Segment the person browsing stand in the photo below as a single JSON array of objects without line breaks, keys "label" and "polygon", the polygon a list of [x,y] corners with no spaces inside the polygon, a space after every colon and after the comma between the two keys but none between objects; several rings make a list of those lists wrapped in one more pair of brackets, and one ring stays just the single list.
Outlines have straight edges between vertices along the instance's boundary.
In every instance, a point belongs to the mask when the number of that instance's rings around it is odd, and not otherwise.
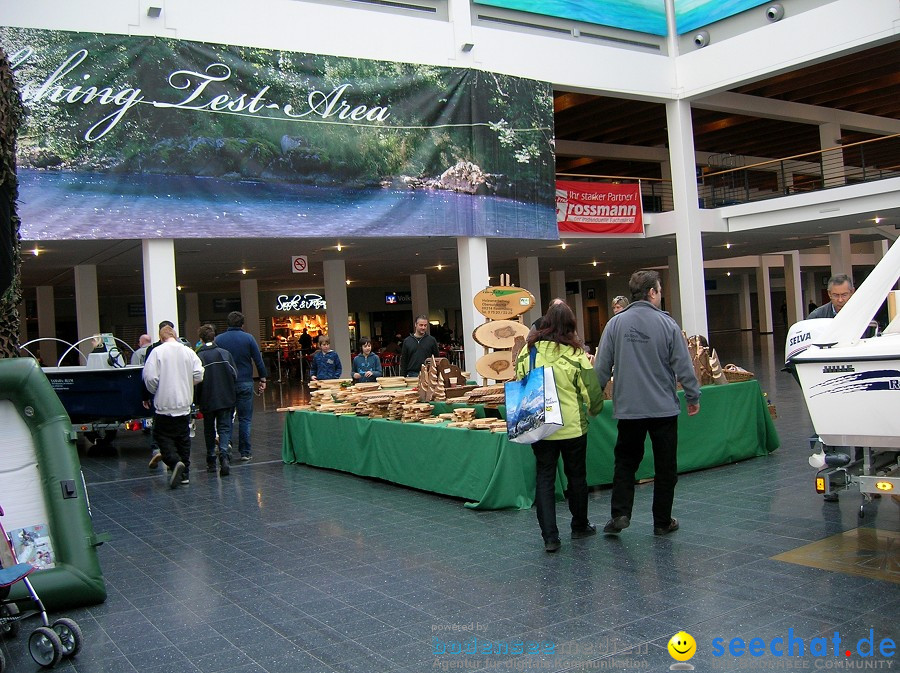
[{"label": "person browsing stand", "polygon": [[372,353],[372,343],[369,338],[363,337],[360,341],[361,352],[353,359],[351,369],[354,383],[360,383],[375,382],[382,374],[382,368],[380,360],[377,354]]},{"label": "person browsing stand", "polygon": [[700,411],[700,388],[681,329],[668,313],[661,310],[662,291],[658,271],[640,270],[631,275],[629,286],[634,301],[611,318],[603,333],[594,364],[601,388],[606,386],[615,366],[615,383],[613,389],[614,416],[618,421],[618,436],[614,451],[614,473],[611,500],[611,517],[603,529],[607,535],[617,535],[630,525],[635,491],[635,475],[644,455],[644,441],[649,432],[654,458],[653,530],[655,535],[665,535],[679,529],[679,522],[671,516],[677,475],[677,423],[681,407],[676,391],[676,380],[682,383],[689,417]]}]

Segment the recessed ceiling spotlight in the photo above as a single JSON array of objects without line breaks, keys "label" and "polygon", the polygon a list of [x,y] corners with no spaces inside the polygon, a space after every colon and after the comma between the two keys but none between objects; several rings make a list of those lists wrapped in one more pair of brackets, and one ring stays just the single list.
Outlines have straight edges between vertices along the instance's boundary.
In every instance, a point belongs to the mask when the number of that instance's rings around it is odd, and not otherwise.
[{"label": "recessed ceiling spotlight", "polygon": [[596,267],[598,264],[596,260],[595,259],[592,263],[592,266]]},{"label": "recessed ceiling spotlight", "polygon": [[730,249],[732,246],[733,245],[729,242],[725,242],[727,243],[725,245],[726,249]]},{"label": "recessed ceiling spotlight", "polygon": [[337,251],[340,252],[342,251],[342,246],[339,242],[336,247]]},{"label": "recessed ceiling spotlight", "polygon": [[241,271],[242,274],[245,275],[247,274],[247,270],[246,268],[242,268]]},{"label": "recessed ceiling spotlight", "polygon": [[41,251],[39,247],[37,246],[36,245],[32,251],[32,253],[35,257],[39,256],[39,255]]},{"label": "recessed ceiling spotlight", "polygon": [[567,248],[567,244],[566,242],[562,242],[560,246],[562,250],[565,250]]},{"label": "recessed ceiling spotlight", "polygon": [[880,224],[882,218],[881,218],[878,216],[876,216],[874,220],[875,224]]},{"label": "recessed ceiling spotlight", "polygon": [[606,274],[607,277],[611,277],[611,272],[608,271]]}]

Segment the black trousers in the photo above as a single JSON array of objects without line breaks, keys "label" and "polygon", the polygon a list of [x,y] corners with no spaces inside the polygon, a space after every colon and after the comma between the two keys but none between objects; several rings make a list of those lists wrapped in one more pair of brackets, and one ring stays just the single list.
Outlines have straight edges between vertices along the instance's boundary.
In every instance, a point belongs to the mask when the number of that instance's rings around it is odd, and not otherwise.
[{"label": "black trousers", "polygon": [[164,463],[171,469],[180,461],[185,464],[185,476],[189,470],[191,445],[190,432],[190,415],[178,416],[167,416],[158,413],[154,415],[153,438],[159,446]]},{"label": "black trousers", "polygon": [[586,458],[587,436],[583,435],[575,438],[556,440],[547,439],[531,444],[536,460],[536,489],[535,500],[538,520],[544,541],[559,539],[559,532],[556,520],[555,497],[555,489],[558,461],[562,455],[564,471],[568,480],[567,501],[572,516],[571,525],[572,530],[584,530],[588,524],[588,488],[586,480]]},{"label": "black trousers", "polygon": [[626,516],[631,517],[635,490],[635,475],[644,455],[645,438],[649,432],[653,451],[655,472],[654,485],[653,510],[654,526],[668,526],[670,522],[677,475],[677,416],[663,418],[619,419],[618,424],[618,436],[614,451],[615,461],[613,488],[611,498],[611,517]]}]

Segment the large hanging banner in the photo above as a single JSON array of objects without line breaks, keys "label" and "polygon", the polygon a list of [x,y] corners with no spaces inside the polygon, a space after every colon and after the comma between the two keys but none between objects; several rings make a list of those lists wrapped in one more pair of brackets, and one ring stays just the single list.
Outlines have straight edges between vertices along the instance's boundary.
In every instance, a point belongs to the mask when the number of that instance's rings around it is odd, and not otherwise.
[{"label": "large hanging banner", "polygon": [[639,184],[611,184],[568,181],[556,181],[556,207],[558,228],[560,232],[571,232],[597,234],[643,234],[641,191]]},{"label": "large hanging banner", "polygon": [[553,216],[552,92],[550,84],[476,70],[376,61],[157,38],[64,32],[0,27],[0,44],[7,51],[28,115],[17,146],[23,240],[79,239],[353,236],[462,236],[555,239],[558,235]]}]

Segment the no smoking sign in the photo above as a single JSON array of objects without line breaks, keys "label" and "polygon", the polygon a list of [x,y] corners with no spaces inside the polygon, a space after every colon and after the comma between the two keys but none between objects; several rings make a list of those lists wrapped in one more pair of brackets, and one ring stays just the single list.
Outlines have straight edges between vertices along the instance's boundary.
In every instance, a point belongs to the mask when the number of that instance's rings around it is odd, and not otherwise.
[{"label": "no smoking sign", "polygon": [[308,260],[307,256],[292,256],[292,273],[304,273],[308,272]]}]

